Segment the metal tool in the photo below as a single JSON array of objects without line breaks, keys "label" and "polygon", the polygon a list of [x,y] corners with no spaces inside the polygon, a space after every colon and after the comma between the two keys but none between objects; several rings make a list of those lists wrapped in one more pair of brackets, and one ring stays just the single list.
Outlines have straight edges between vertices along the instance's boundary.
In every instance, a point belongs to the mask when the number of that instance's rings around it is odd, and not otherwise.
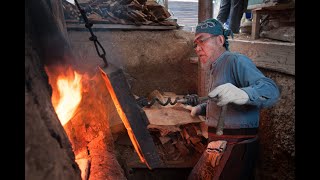
[{"label": "metal tool", "polygon": [[216,132],[217,135],[223,135],[223,131],[224,127],[225,118],[227,110],[227,104],[221,107],[221,109],[220,114],[217,125]]},{"label": "metal tool", "polygon": [[190,94],[192,95],[187,95],[181,98],[180,97],[176,97],[173,101],[171,97],[170,97],[164,102],[163,102],[157,98],[154,98],[150,101],[148,101],[148,99],[144,97],[140,97],[136,99],[137,103],[140,107],[151,107],[154,103],[158,102],[160,105],[165,106],[171,104],[169,105],[174,105],[178,103],[181,103],[187,105],[195,106],[213,98],[208,97],[210,96],[199,97],[195,94]]},{"label": "metal tool", "polygon": [[195,106],[204,102],[212,98],[208,97],[210,96],[199,97],[199,96],[195,94],[190,94],[192,95],[187,95],[183,97],[184,98],[178,100],[177,102],[184,104],[191,105],[191,106]]},{"label": "metal tool", "polygon": [[[225,117],[227,112],[227,108],[228,104],[224,105],[221,108],[219,117],[216,129],[216,134],[219,135],[223,135],[223,131],[225,122]],[[208,97],[208,99],[212,99],[214,102],[218,102],[219,98],[220,97],[216,96],[212,98],[210,97]]]}]

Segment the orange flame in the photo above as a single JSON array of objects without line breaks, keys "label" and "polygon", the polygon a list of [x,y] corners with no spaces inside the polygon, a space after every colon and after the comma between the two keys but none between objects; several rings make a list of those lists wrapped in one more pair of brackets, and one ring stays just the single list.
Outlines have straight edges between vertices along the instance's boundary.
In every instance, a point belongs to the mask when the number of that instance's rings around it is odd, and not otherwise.
[{"label": "orange flame", "polygon": [[68,76],[60,75],[57,79],[57,88],[59,92],[60,97],[56,97],[52,96],[52,102],[57,102],[57,104],[53,106],[59,118],[60,122],[64,125],[72,118],[82,98],[81,91],[82,93],[82,86],[81,82],[82,76],[78,73],[75,71],[73,71],[73,76]]}]

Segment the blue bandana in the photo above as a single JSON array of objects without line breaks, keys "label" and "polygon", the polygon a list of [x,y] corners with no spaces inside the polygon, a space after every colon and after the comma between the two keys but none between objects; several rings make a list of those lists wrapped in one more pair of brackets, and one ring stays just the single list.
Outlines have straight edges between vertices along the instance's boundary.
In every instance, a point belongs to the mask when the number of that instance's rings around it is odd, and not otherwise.
[{"label": "blue bandana", "polygon": [[196,34],[203,33],[208,33],[214,35],[223,35],[225,38],[225,42],[223,46],[228,50],[229,50],[229,46],[228,37],[226,37],[231,35],[232,39],[233,38],[233,34],[231,30],[227,29],[225,29],[219,21],[215,19],[208,19],[204,21],[199,23],[196,28]]}]

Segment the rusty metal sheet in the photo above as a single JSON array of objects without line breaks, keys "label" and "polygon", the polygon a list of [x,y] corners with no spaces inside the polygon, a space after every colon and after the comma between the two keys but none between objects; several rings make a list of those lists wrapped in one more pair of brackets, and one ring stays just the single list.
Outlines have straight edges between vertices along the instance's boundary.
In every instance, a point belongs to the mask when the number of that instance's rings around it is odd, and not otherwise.
[{"label": "rusty metal sheet", "polygon": [[126,128],[131,141],[135,149],[139,156],[141,161],[145,163],[149,169],[163,167],[163,163],[158,154],[158,152],[151,136],[147,128],[147,118],[144,112],[138,105],[130,89],[124,74],[122,70],[116,67],[111,64],[106,68],[99,68],[102,76],[105,82],[114,104],[115,104],[118,113],[124,124]]}]

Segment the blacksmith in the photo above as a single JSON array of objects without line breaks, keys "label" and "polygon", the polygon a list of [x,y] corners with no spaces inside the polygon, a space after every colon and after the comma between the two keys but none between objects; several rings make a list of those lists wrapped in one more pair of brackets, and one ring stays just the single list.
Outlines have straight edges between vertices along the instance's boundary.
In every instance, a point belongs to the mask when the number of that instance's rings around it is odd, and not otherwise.
[{"label": "blacksmith", "polygon": [[[197,24],[194,42],[196,52],[200,61],[210,70],[210,76],[207,82],[208,88],[208,96],[212,99],[202,104],[192,107],[191,112],[191,116],[200,115],[205,115],[208,129],[209,150],[216,150],[219,155],[213,157],[212,162],[214,179],[242,180],[253,179],[254,175],[254,167],[257,155],[258,145],[259,112],[261,108],[270,107],[274,105],[279,99],[280,93],[278,88],[274,81],[263,74],[248,57],[242,54],[231,52],[229,50],[228,36],[231,35],[229,30],[224,29],[220,22],[215,19],[209,19]],[[217,133],[217,128],[219,128],[219,121],[223,118],[223,133]]]}]

